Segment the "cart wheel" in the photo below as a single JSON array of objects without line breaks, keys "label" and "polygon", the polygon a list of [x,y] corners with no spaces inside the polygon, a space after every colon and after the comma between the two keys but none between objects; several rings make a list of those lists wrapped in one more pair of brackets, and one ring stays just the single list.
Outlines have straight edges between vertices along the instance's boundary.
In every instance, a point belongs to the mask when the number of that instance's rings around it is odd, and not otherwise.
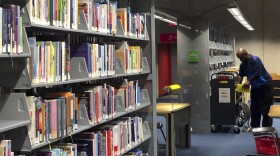
[{"label": "cart wheel", "polygon": [[244,125],[244,121],[242,117],[238,117],[236,120],[236,123],[238,127],[242,127]]},{"label": "cart wheel", "polygon": [[241,127],[243,126],[243,123],[242,122],[238,122],[238,126]]},{"label": "cart wheel", "polygon": [[235,134],[239,134],[240,133],[240,129],[238,128],[233,130],[235,131],[234,132]]},{"label": "cart wheel", "polygon": [[217,127],[215,125],[211,125],[211,133],[216,133],[217,131]]}]

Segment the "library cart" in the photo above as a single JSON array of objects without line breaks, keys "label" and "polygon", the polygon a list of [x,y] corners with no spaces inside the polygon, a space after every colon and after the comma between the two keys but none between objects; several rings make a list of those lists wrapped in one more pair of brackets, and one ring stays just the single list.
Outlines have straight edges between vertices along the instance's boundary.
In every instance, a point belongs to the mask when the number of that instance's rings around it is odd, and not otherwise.
[{"label": "library cart", "polygon": [[240,131],[238,124],[239,105],[236,102],[235,86],[236,80],[236,74],[231,72],[221,72],[219,73],[215,73],[211,75],[210,86],[211,86],[210,103],[211,132],[216,132],[218,128],[224,125],[227,126],[233,126],[234,128],[234,133],[238,134]]}]

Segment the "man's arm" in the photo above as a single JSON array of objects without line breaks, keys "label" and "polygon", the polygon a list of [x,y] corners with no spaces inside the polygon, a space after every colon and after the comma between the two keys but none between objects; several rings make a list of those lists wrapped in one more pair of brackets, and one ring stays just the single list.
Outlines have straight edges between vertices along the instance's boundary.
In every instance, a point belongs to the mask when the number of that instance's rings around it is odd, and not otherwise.
[{"label": "man's arm", "polygon": [[262,71],[262,63],[260,59],[258,58],[255,62],[254,60],[253,74],[253,76],[249,79],[248,80],[250,83],[252,79],[253,81],[253,79],[261,77]]},{"label": "man's arm", "polygon": [[243,77],[242,76],[238,76],[238,84],[241,84],[243,79]]}]

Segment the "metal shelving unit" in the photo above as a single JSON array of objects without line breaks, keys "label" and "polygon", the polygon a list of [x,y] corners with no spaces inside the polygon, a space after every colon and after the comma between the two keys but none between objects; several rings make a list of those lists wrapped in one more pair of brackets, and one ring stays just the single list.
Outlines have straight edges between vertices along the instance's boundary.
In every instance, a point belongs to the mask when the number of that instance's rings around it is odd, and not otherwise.
[{"label": "metal shelving unit", "polygon": [[[0,86],[6,89],[14,90],[21,89],[16,92],[24,92],[22,93],[1,94],[0,125],[0,132],[5,132],[5,139],[12,139],[12,150],[20,152],[32,152],[50,144],[64,139],[65,138],[100,125],[105,124],[120,117],[135,113],[139,114],[143,118],[144,140],[141,142],[126,150],[125,153],[142,144],[145,152],[149,152],[150,155],[156,155],[157,151],[156,146],[156,125],[155,118],[156,114],[155,109],[155,75],[151,73],[155,73],[155,57],[154,16],[154,0],[146,0],[139,2],[136,0],[131,0],[131,7],[137,11],[142,12],[148,12],[147,23],[146,27],[147,31],[146,38],[139,38],[126,36],[123,34],[123,30],[118,30],[115,35],[89,31],[85,22],[85,16],[83,12],[79,11],[79,17],[81,17],[81,21],[79,23],[78,29],[69,29],[58,27],[36,24],[31,22],[26,8],[24,6],[21,11],[21,15],[23,19],[23,53],[19,54],[12,54],[8,55],[4,54],[0,54],[0,59],[1,63],[0,70],[1,75],[0,80]],[[59,85],[71,84],[92,81],[101,80],[105,81],[114,78],[126,78],[132,76],[150,75],[152,75],[145,83],[141,92],[140,105],[134,109],[125,111],[121,98],[117,97],[118,102],[117,111],[115,116],[93,125],[89,121],[86,107],[83,105],[79,105],[78,129],[71,133],[61,138],[55,139],[51,141],[38,144],[32,147],[28,134],[27,125],[31,124],[25,93],[26,89],[30,89],[42,87],[49,87]],[[108,77],[90,77],[86,69],[86,63],[84,58],[76,58],[71,60],[70,75],[71,79],[67,81],[59,82],[32,84],[26,65],[26,59],[31,57],[31,52],[29,46],[27,34],[29,30],[33,30],[51,33],[62,33],[69,36],[79,34],[77,35],[93,36],[97,38],[103,38],[115,40],[125,40],[129,42],[137,43],[145,47],[143,48],[142,67],[142,72],[125,74],[122,62],[120,58],[116,58],[115,62],[116,66],[116,74]],[[84,67],[84,70],[77,69],[77,66]],[[128,5],[124,1],[120,0],[120,4],[124,2],[124,5]]]}]

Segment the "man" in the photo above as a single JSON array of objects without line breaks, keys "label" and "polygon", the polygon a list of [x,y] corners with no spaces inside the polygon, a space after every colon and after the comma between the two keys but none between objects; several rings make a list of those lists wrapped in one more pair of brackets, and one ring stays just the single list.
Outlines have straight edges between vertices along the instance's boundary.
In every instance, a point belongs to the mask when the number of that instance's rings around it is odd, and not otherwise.
[{"label": "man", "polygon": [[266,70],[259,57],[249,54],[245,49],[239,48],[236,54],[236,56],[240,59],[241,63],[239,69],[239,77],[238,82],[241,83],[244,76],[247,76],[247,82],[243,85],[243,89],[249,89],[249,85],[251,85],[251,107],[250,105],[251,113],[251,128],[260,127],[261,115],[263,118],[262,123],[262,127],[271,127],[272,125],[272,118],[269,117],[268,114],[270,107],[273,103],[273,92],[272,79],[271,77]]}]

